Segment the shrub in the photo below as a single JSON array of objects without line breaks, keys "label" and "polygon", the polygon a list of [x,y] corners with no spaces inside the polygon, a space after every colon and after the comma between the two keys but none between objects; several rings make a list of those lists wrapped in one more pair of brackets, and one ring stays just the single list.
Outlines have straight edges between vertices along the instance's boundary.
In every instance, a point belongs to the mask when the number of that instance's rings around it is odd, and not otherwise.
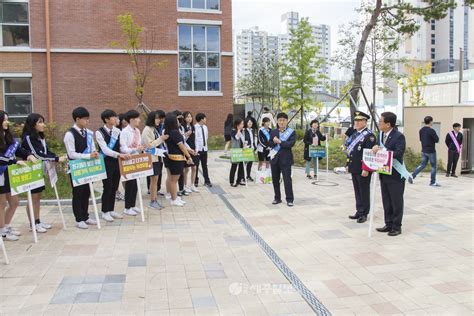
[{"label": "shrub", "polygon": [[[408,171],[413,172],[419,164],[420,166],[421,160],[421,152],[414,152],[412,148],[407,148],[404,155],[404,160]],[[444,165],[441,159],[438,159],[437,166],[437,170],[440,171],[445,171],[444,166]],[[423,170],[424,172],[428,172],[430,171],[430,167],[428,167]]]},{"label": "shrub", "polygon": [[[331,170],[336,167],[345,167],[347,158],[345,153],[341,150],[340,146],[342,145],[342,140],[338,139],[331,139],[329,142],[329,169]],[[293,149],[293,152],[296,166],[305,167],[304,152],[304,143],[301,141],[296,144]],[[327,159],[325,157],[319,161],[319,169],[326,169],[326,163]]]}]

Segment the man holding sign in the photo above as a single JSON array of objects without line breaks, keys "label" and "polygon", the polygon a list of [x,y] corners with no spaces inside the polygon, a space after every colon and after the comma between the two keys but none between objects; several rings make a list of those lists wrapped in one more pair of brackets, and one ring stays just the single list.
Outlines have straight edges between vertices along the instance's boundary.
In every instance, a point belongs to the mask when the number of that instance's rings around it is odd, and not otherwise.
[{"label": "man holding sign", "polygon": [[379,126],[381,133],[376,146],[373,147],[373,151],[376,153],[381,150],[393,151],[393,167],[391,175],[384,174],[380,174],[381,190],[385,221],[385,227],[375,229],[379,232],[386,232],[390,236],[396,236],[401,234],[401,229],[404,205],[404,196],[405,180],[410,176],[403,163],[403,158],[406,145],[405,136],[395,128],[397,118],[396,114],[389,112],[383,112],[379,120]]},{"label": "man holding sign", "polygon": [[[88,110],[83,107],[74,108],[72,115],[75,122],[74,126],[65,134],[64,141],[69,160],[79,160],[84,159],[86,160],[99,158],[99,154],[96,150],[93,139],[93,135],[92,131],[86,128],[89,123],[89,118],[90,116]],[[72,205],[73,211],[76,221],[76,227],[83,229],[88,229],[88,225],[97,225],[97,221],[90,218],[88,212],[90,192],[90,187],[87,183],[76,186],[73,185],[72,192],[73,190]]]},{"label": "man holding sign", "polygon": [[355,131],[348,142],[346,151],[348,159],[348,169],[351,174],[353,184],[356,203],[356,213],[349,216],[349,219],[357,220],[358,223],[362,223],[366,222],[370,207],[370,190],[371,172],[367,170],[363,170],[362,166],[363,150],[366,149],[371,149],[377,143],[374,134],[367,127],[367,122],[370,116],[360,111],[355,111],[354,126]]}]

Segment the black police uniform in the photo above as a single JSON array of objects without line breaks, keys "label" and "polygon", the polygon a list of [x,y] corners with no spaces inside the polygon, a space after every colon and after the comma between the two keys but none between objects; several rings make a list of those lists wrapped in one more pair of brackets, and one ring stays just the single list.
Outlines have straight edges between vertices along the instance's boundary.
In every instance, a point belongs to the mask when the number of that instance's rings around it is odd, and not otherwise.
[{"label": "black police uniform", "polygon": [[[348,171],[351,173],[355,196],[356,204],[356,214],[348,217],[352,219],[357,219],[359,223],[365,222],[370,209],[370,192],[371,172],[367,177],[363,177],[362,174],[363,169],[362,167],[363,149],[372,149],[376,142],[376,138],[372,132],[367,128],[365,129],[359,132],[355,131],[351,137],[352,137],[348,147],[358,138],[360,134],[367,131],[365,137],[360,140],[353,148],[351,152],[347,154],[348,156]],[[369,119],[370,116],[362,112],[355,112],[355,119]]]}]

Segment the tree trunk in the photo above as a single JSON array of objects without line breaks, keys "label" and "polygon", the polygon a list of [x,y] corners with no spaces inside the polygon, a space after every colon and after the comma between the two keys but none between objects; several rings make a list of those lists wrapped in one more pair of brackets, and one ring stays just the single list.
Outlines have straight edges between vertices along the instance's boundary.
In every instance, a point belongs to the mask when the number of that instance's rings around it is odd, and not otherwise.
[{"label": "tree trunk", "polygon": [[[382,0],[377,0],[370,19],[369,23],[364,28],[358,48],[354,71],[354,80],[353,87],[358,88],[362,88],[362,66],[367,40],[370,34],[374,28],[380,15],[381,11],[382,4]],[[353,103],[357,101],[359,92],[359,89],[352,89],[351,94],[352,98],[354,102],[351,99],[350,109],[351,113],[351,120],[353,123],[354,114],[356,110],[356,104]]]}]

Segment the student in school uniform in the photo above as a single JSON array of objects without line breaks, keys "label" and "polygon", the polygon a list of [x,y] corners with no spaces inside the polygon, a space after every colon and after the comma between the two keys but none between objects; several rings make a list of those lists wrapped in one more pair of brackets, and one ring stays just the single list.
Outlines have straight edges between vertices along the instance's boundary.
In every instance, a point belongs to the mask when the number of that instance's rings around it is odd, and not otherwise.
[{"label": "student in school uniform", "polygon": [[[129,124],[122,131],[120,137],[120,149],[121,153],[130,155],[134,154],[138,154],[142,152],[144,148],[142,144],[141,134],[138,128],[140,124],[140,113],[135,110],[130,110],[125,115],[125,121]],[[124,214],[131,216],[135,216],[143,211],[136,206],[136,201],[138,190],[138,182],[136,178],[125,182],[125,207]]]},{"label": "student in school uniform", "polygon": [[[45,126],[45,121],[42,115],[35,113],[31,113],[27,118],[24,125],[22,136],[22,147],[27,151],[34,155],[36,159],[48,162],[62,162],[66,161],[66,157],[59,157],[48,149],[44,134]],[[41,193],[45,190],[45,186],[31,190],[32,196],[33,212],[34,214],[35,228],[38,233],[46,233],[52,226],[40,220],[40,207]],[[27,205],[27,215],[30,216],[29,207]]]},{"label": "student in school uniform", "polygon": [[[196,186],[195,188],[194,182],[197,172],[197,165],[199,157],[196,151],[194,119],[192,113],[188,111],[183,113],[184,121],[183,126],[185,134],[185,138],[186,146],[193,160],[193,164],[191,165],[186,164],[184,171],[184,188],[187,193],[199,192]],[[187,178],[190,173],[190,179]]]},{"label": "student in school uniform", "polygon": [[[163,196],[165,195],[162,191],[161,193],[162,183],[162,176],[164,168],[164,162],[162,157],[159,157],[158,166],[159,164],[159,170],[157,183],[157,187],[158,195]],[[160,123],[158,127],[156,128],[159,136],[161,137],[163,135],[164,127],[164,121],[166,116],[165,112],[161,110],[157,110],[156,112],[159,119],[160,119]],[[164,143],[160,146],[161,149],[166,150],[166,147]]]},{"label": "student in school uniform", "polygon": [[105,165],[107,173],[107,178],[103,180],[102,209],[102,218],[108,222],[112,222],[116,219],[123,219],[122,215],[115,211],[115,193],[118,189],[121,175],[120,174],[119,159],[125,159],[129,158],[129,155],[120,153],[120,135],[121,131],[115,126],[118,119],[117,115],[113,110],[107,109],[101,113],[101,118],[104,124],[95,134],[96,138],[101,154],[104,158]]},{"label": "student in school uniform", "polygon": [[270,131],[271,133],[270,125],[271,123],[270,118],[266,117],[262,119],[262,127],[258,131],[257,137],[258,141],[257,150],[259,162],[258,165],[258,170],[261,170],[264,164],[267,170],[270,166],[269,162],[270,160],[269,154],[270,150],[269,144],[270,140]]},{"label": "student in school uniform", "polygon": [[[239,117],[234,120],[234,128],[231,133],[231,148],[245,148],[245,138],[244,125],[244,121]],[[236,187],[240,185],[245,185],[244,179],[244,166],[242,161],[238,163],[232,163],[229,176],[229,182],[232,187]],[[237,170],[237,179],[234,183],[235,175]]]},{"label": "student in school uniform", "polygon": [[313,175],[314,179],[317,179],[317,163],[316,159],[321,160],[323,158],[318,158],[310,157],[309,148],[310,145],[321,146],[321,141],[326,141],[326,137],[320,132],[319,127],[319,121],[315,119],[310,122],[310,128],[306,132],[304,138],[304,145],[305,143],[304,152],[304,160],[306,161],[305,170],[308,179],[312,179],[310,172],[311,166],[311,162],[313,162]]},{"label": "student in school uniform", "polygon": [[[26,159],[35,163],[37,160],[30,152],[21,147],[19,142],[15,140],[9,128],[8,114],[5,112],[0,110],[0,236],[7,241],[17,241],[21,233],[15,230],[11,227],[11,222],[19,203],[18,195],[11,195],[11,192],[7,167],[16,163],[20,165],[24,165],[24,161],[17,161],[16,158]],[[8,209],[6,207],[8,201]]]},{"label": "student in school uniform", "polygon": [[[178,121],[178,128],[185,141],[183,144],[185,145],[188,150],[190,149],[186,141],[187,137],[189,136],[191,132],[186,132],[184,125],[184,117],[182,112],[178,110],[175,110],[174,113],[177,117]],[[178,190],[177,195],[180,197],[184,196],[188,196],[190,194],[185,190],[184,173],[185,167],[178,181]]]},{"label": "student in school uniform", "polygon": [[[158,131],[158,127],[161,123],[161,119],[159,117],[157,112],[153,111],[148,115],[145,128],[143,129],[142,134],[143,145],[151,149],[154,149],[161,146],[169,136],[165,135],[160,135]],[[162,158],[157,155],[152,155],[153,169],[153,174],[150,178],[150,208],[156,209],[158,210],[164,208],[158,201],[158,192],[157,188],[158,176],[162,171],[161,169],[162,165],[160,162]]]},{"label": "student in school uniform", "polygon": [[[64,141],[68,158],[69,160],[90,159],[94,159],[99,158],[99,154],[96,150],[93,138],[93,132],[86,127],[89,125],[89,119],[90,115],[87,109],[83,107],[78,107],[72,111],[72,116],[75,123],[71,129],[65,134]],[[80,229],[88,229],[89,225],[97,225],[97,222],[89,217],[88,207],[89,208],[90,189],[88,184],[85,184],[71,188],[73,192],[72,203],[73,212],[76,220],[76,227]]]},{"label": "student in school uniform", "polygon": [[[250,148],[255,152],[256,148],[255,134],[254,129],[254,123],[255,119],[254,118],[250,116],[251,117],[248,116],[245,121],[245,125],[244,132],[246,145]],[[248,181],[252,181],[253,183],[254,179],[251,177],[251,173],[253,162],[248,162],[246,165],[247,179]]]},{"label": "student in school uniform", "polygon": [[[121,132],[128,124],[125,120],[125,114],[123,113],[119,113],[121,114],[118,114],[117,124],[116,126]],[[116,194],[116,200],[120,201],[124,201],[125,200],[124,191],[124,187],[122,182],[119,182],[119,185]]]},{"label": "student in school uniform", "polygon": [[[196,141],[196,150],[199,155],[199,160],[196,167],[198,170],[199,164],[201,165],[204,178],[204,185],[208,187],[212,187],[208,172],[208,137],[207,118],[204,113],[198,113],[195,118],[197,122],[195,125]],[[195,186],[198,187],[199,179],[197,172],[195,182]]]}]

